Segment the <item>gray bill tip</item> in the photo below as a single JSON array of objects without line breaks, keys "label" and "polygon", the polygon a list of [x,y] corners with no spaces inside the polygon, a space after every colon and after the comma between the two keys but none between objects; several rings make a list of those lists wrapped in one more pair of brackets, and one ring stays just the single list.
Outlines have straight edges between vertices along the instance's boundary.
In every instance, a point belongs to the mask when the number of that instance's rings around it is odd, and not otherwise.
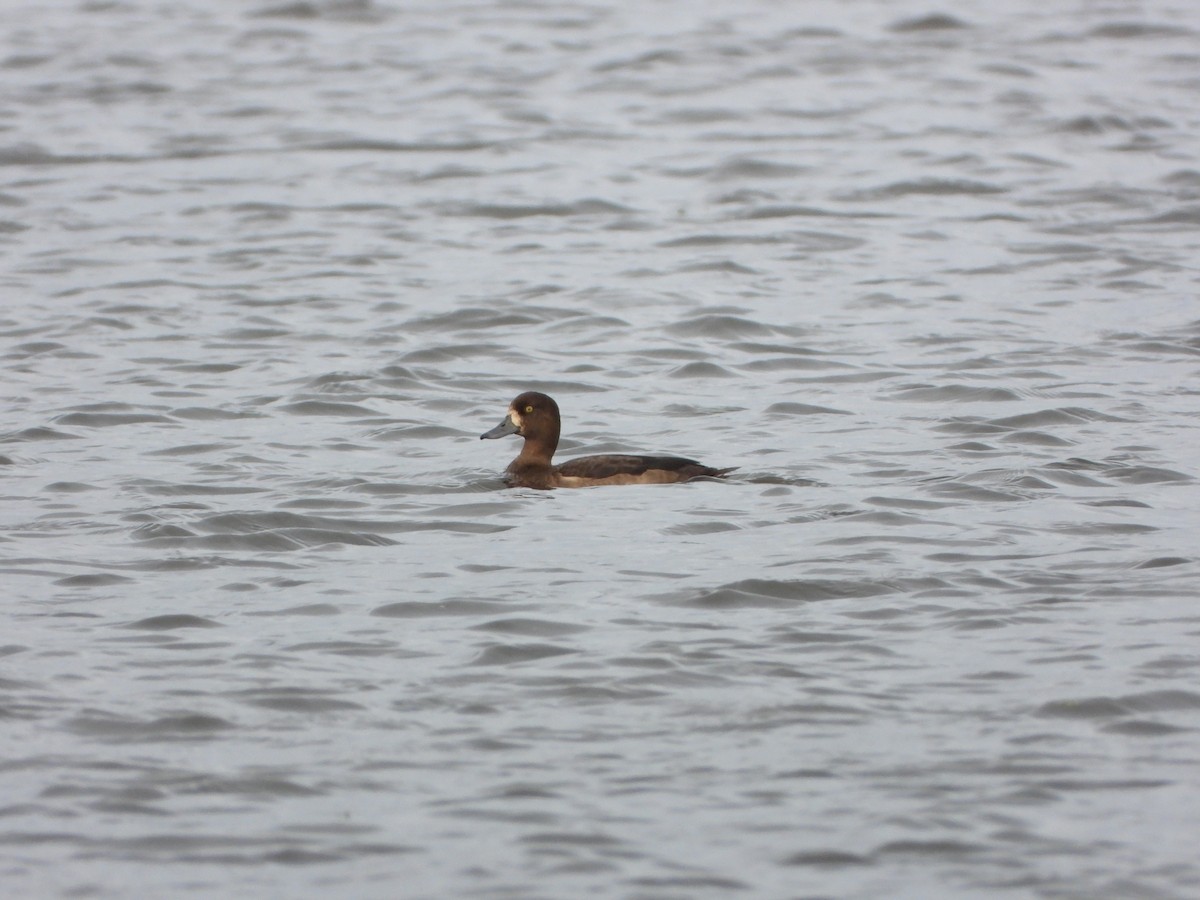
[{"label": "gray bill tip", "polygon": [[517,433],[519,429],[517,425],[512,421],[511,416],[506,416],[503,422],[499,425],[481,435],[479,439],[494,439]]}]

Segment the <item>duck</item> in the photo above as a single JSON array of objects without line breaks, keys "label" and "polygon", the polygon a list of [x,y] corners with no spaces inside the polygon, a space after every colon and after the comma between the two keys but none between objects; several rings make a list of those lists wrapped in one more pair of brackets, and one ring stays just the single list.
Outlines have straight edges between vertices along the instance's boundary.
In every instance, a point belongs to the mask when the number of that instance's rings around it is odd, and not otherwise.
[{"label": "duck", "polygon": [[503,422],[480,436],[481,440],[496,439],[515,434],[525,439],[521,451],[505,471],[504,480],[509,487],[525,487],[543,490],[611,485],[682,483],[698,477],[722,478],[737,468],[714,468],[684,457],[611,454],[586,456],[555,466],[552,461],[561,433],[561,414],[556,401],[544,393],[530,391],[521,394],[512,401]]}]

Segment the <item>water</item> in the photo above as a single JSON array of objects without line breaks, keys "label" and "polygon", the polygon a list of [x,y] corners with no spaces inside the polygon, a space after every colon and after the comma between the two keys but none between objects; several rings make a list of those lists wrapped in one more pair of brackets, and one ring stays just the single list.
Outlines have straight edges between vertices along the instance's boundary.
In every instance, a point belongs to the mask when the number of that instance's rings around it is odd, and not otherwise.
[{"label": "water", "polygon": [[[1199,13],[1192,4],[662,3],[9,3],[0,59],[0,318],[3,634],[0,638],[0,882],[8,896],[571,897],[1193,897],[1200,893],[1200,708],[1197,594],[1200,148]],[[545,493],[501,488],[516,441],[479,442],[524,389],[550,392],[565,410],[564,456],[615,451],[683,454],[740,471],[727,482]]]}]

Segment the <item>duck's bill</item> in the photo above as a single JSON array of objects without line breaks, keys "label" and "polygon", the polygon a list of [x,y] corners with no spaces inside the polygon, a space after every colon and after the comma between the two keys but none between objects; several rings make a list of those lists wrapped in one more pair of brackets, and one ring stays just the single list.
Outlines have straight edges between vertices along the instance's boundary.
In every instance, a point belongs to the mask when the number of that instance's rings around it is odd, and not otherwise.
[{"label": "duck's bill", "polygon": [[481,435],[479,439],[494,439],[517,433],[520,429],[512,420],[511,416],[507,416],[502,423],[489,431]]}]

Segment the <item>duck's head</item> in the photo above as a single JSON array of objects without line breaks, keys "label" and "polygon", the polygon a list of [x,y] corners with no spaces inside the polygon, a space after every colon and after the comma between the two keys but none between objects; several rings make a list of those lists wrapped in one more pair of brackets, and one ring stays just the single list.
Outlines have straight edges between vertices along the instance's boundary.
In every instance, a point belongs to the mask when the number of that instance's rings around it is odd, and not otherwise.
[{"label": "duck's head", "polygon": [[481,435],[480,439],[494,439],[513,434],[528,438],[552,440],[556,443],[561,424],[560,411],[555,401],[549,396],[539,392],[525,392],[513,400],[508,409],[505,419],[496,427]]}]

